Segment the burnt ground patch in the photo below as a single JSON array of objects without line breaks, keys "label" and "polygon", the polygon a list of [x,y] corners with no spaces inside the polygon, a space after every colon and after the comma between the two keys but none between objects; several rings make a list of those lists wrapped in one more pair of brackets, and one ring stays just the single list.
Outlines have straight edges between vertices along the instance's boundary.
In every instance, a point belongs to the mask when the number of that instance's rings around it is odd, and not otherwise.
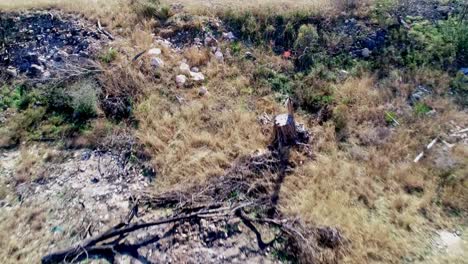
[{"label": "burnt ground patch", "polygon": [[69,71],[73,71],[79,68],[87,68],[92,64],[90,60],[96,52],[107,41],[107,37],[103,35],[88,21],[76,16],[52,11],[37,11],[22,13],[0,13],[0,72],[4,75],[12,77],[21,76],[45,80],[59,77]]}]

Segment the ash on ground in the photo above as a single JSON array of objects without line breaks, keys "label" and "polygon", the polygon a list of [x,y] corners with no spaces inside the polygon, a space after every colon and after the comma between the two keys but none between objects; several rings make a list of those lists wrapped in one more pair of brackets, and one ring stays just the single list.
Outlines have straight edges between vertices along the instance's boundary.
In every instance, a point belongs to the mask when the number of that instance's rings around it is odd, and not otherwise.
[{"label": "ash on ground", "polygon": [[46,80],[52,78],[59,78],[65,74],[72,75],[81,70],[93,68],[94,64],[91,59],[96,53],[109,39],[92,23],[77,16],[53,11],[38,11],[23,13],[6,13],[0,14],[0,75],[12,77],[23,77]]}]

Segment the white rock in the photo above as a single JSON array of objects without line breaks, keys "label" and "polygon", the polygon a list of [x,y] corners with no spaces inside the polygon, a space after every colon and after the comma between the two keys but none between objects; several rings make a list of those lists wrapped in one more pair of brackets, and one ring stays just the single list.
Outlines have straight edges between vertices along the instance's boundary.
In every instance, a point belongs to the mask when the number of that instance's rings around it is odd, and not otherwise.
[{"label": "white rock", "polygon": [[206,88],[207,87],[202,86],[201,88],[200,86],[199,93],[198,91],[199,96],[203,96],[207,94],[208,92]]},{"label": "white rock", "polygon": [[222,52],[218,50],[218,51],[215,52],[215,57],[218,61],[222,62],[224,60],[224,56]]},{"label": "white rock", "polygon": [[227,40],[232,41],[236,39],[236,38],[232,32],[227,32],[229,33],[223,33],[223,38]]},{"label": "white rock", "polygon": [[17,72],[16,68],[9,66],[7,69],[8,75],[9,73],[12,77],[16,77],[17,76]]},{"label": "white rock", "polygon": [[187,77],[184,75],[177,75],[175,81],[176,79],[176,83],[178,87],[182,87],[186,82],[187,81]]},{"label": "white rock", "polygon": [[193,72],[199,72],[199,68],[197,67],[192,67],[191,70]]},{"label": "white rock", "polygon": [[148,49],[148,54],[151,55],[160,55],[162,53],[161,49],[157,48],[153,48],[149,50]]},{"label": "white rock", "polygon": [[368,48],[363,48],[365,49],[362,49],[361,53],[364,58],[368,58],[369,57],[371,52],[370,51]]},{"label": "white rock", "polygon": [[189,74],[190,72],[190,66],[187,64],[183,62],[182,62],[179,67],[180,72],[184,74]]},{"label": "white rock", "polygon": [[152,59],[151,57],[150,65],[156,68],[160,68],[164,66],[164,61],[161,59],[157,57],[153,57]]},{"label": "white rock", "polygon": [[198,72],[190,72],[191,79],[194,81],[195,81],[199,82],[204,81],[205,78],[203,74]]}]

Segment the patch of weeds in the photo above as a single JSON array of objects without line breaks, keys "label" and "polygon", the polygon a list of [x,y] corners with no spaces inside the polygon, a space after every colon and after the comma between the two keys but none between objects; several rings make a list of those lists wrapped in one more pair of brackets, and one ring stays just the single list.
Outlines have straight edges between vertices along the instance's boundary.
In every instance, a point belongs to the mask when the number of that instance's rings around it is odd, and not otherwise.
[{"label": "patch of weeds", "polygon": [[260,67],[254,74],[254,80],[260,85],[264,85],[270,87],[272,91],[280,93],[284,95],[288,95],[292,94],[292,83],[289,77],[283,73],[279,73],[266,67]]},{"label": "patch of weeds", "polygon": [[3,107],[14,108],[16,113],[11,116],[0,130],[0,147],[6,147],[13,146],[18,143],[21,139],[30,140],[53,140],[65,137],[86,128],[87,121],[92,118],[96,117],[98,109],[98,97],[99,89],[96,83],[92,80],[88,79],[84,79],[68,85],[58,86],[34,87],[19,86],[8,93],[8,97],[4,102]]},{"label": "patch of weeds", "polygon": [[459,103],[460,105],[464,106],[468,106],[468,76],[466,75],[462,72],[458,72],[455,78],[452,80],[451,85],[453,91],[455,96],[455,101]]},{"label": "patch of weeds", "polygon": [[425,115],[431,111],[432,109],[426,104],[422,102],[418,102],[414,105],[413,109],[416,115],[421,116]]},{"label": "patch of weeds", "polygon": [[234,41],[236,42],[232,42],[230,46],[231,51],[233,55],[236,55],[240,53],[241,49],[241,43],[238,41]]},{"label": "patch of weeds", "polygon": [[98,97],[99,89],[96,83],[91,80],[87,79],[76,83],[70,87],[71,106],[73,110],[73,118],[78,121],[83,121],[94,117],[97,115],[98,107]]},{"label": "patch of weeds", "polygon": [[401,28],[391,31],[389,43],[394,43],[385,50],[383,57],[393,64],[402,65],[414,69],[422,66],[438,69],[448,69],[457,67],[457,65],[466,65],[468,62],[468,22],[462,21],[457,17],[450,17],[449,19],[435,23],[425,20],[415,20],[411,25],[410,29]]},{"label": "patch of weeds", "polygon": [[117,57],[117,51],[111,47],[109,49],[100,55],[99,59],[103,62],[108,64],[114,61]]},{"label": "patch of weeds", "polygon": [[396,123],[394,122],[398,122],[397,118],[397,114],[396,113],[392,111],[387,111],[389,112],[385,112],[385,122],[390,125]]},{"label": "patch of weeds", "polygon": [[5,110],[12,107],[16,107],[18,105],[21,98],[21,91],[20,87],[17,87],[13,89],[11,89],[11,87],[4,85],[5,86],[1,87],[0,94],[0,108],[1,110]]}]

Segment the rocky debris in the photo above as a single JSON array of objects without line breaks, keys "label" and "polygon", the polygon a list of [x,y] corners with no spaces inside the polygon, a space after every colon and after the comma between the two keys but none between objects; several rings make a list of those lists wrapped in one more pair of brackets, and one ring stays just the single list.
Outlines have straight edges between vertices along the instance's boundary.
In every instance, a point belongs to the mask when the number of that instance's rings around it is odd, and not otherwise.
[{"label": "rocky debris", "polygon": [[445,251],[448,255],[460,255],[464,253],[463,244],[464,242],[459,235],[454,232],[450,232],[445,230],[442,230],[437,232],[437,236],[435,239],[435,245],[436,245],[438,249]]},{"label": "rocky debris", "polygon": [[175,79],[176,83],[178,87],[183,87],[185,84],[187,80],[187,77],[184,75],[177,75]]},{"label": "rocky debris", "polygon": [[217,60],[217,61],[222,62],[224,61],[224,56],[222,52],[218,50],[219,51],[216,51],[214,55]]},{"label": "rocky debris", "polygon": [[204,75],[202,74],[204,73],[196,72],[190,72],[191,79],[196,82],[203,82],[205,79]]},{"label": "rocky debris", "polygon": [[203,87],[200,87],[198,92],[199,96],[205,96],[208,92],[207,88],[205,86],[201,86]]},{"label": "rocky debris", "polygon": [[409,102],[411,106],[412,105],[420,101],[424,98],[428,96],[432,93],[430,90],[430,89],[423,85],[418,85],[414,91],[411,94],[409,98]]},{"label": "rocky debris", "polygon": [[164,62],[161,58],[157,57],[153,57],[152,59],[151,57],[150,65],[158,69],[158,68],[162,68],[164,66]]},{"label": "rocky debris", "polygon": [[361,50],[361,56],[365,58],[368,58],[369,57],[371,52],[370,51],[368,48],[365,48]]},{"label": "rocky debris", "polygon": [[256,59],[256,58],[253,54],[252,52],[246,52],[244,56],[245,59],[255,61]]},{"label": "rocky debris", "polygon": [[190,72],[190,66],[186,63],[182,62],[179,67],[180,72],[183,74],[190,74],[191,70]]},{"label": "rocky debris", "polygon": [[90,64],[90,59],[109,38],[101,33],[90,23],[73,15],[64,14],[54,11],[35,11],[24,13],[4,13],[0,14],[0,34],[3,38],[2,47],[0,50],[0,71],[7,68],[10,75],[15,72],[19,75],[25,75],[28,77],[38,79],[46,79],[50,77],[56,77],[63,74],[70,66],[81,66]]},{"label": "rocky debris", "polygon": [[226,33],[222,33],[222,36],[224,40],[231,41],[231,42],[236,40],[237,38],[235,36],[232,32],[228,32]]},{"label": "rocky debris", "polygon": [[196,73],[200,72],[200,71],[198,67],[192,67],[191,70],[192,72],[196,72]]},{"label": "rocky debris", "polygon": [[161,55],[162,52],[161,49],[157,48],[153,48],[147,51],[148,55],[155,56]]}]

